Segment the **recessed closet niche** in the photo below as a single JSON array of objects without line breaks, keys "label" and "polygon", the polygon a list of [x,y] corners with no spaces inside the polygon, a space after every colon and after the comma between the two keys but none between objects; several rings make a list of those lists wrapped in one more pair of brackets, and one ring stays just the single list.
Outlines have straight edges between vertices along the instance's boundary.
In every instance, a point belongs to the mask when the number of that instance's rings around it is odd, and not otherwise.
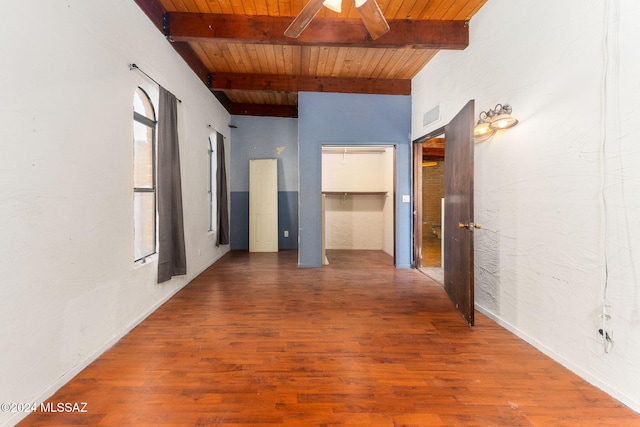
[{"label": "recessed closet niche", "polygon": [[331,262],[325,258],[325,249],[357,250],[381,250],[392,256],[394,255],[394,146],[323,146],[322,153],[323,234],[323,263]]}]

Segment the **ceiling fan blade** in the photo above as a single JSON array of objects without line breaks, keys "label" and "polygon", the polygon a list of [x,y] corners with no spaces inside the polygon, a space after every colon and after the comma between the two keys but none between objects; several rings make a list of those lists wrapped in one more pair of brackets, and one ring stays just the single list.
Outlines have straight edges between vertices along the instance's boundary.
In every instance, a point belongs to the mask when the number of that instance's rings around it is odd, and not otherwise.
[{"label": "ceiling fan blade", "polygon": [[376,39],[388,32],[390,28],[376,0],[366,0],[362,3],[356,0],[356,7],[372,39]]},{"label": "ceiling fan blade", "polygon": [[321,9],[323,5],[323,0],[310,0],[303,8],[286,30],[285,29],[284,35],[293,38],[297,38]]}]

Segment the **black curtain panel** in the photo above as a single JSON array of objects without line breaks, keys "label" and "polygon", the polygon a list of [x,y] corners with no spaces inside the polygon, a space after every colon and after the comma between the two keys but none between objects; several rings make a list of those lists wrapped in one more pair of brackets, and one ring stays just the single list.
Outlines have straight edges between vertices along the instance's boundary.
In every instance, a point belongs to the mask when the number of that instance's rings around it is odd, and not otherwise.
[{"label": "black curtain panel", "polygon": [[224,138],[222,134],[217,133],[217,145],[216,149],[217,159],[216,187],[217,207],[217,229],[218,233],[216,246],[229,244],[229,226],[228,203],[227,188]]},{"label": "black curtain panel", "polygon": [[177,117],[177,100],[175,96],[160,86],[158,130],[158,181],[157,186],[158,208],[158,232],[159,236],[158,259],[158,284],[167,281],[173,276],[186,274],[186,253],[185,249],[183,215]]}]

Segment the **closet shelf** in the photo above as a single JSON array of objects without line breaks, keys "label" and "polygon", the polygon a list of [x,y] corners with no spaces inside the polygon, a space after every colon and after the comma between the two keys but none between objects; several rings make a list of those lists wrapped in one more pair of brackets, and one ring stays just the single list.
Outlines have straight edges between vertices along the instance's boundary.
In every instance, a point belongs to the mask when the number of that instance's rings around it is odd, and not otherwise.
[{"label": "closet shelf", "polygon": [[346,191],[342,192],[332,191],[323,191],[322,194],[330,196],[341,196],[364,195],[375,195],[386,196],[388,192],[382,191]]}]

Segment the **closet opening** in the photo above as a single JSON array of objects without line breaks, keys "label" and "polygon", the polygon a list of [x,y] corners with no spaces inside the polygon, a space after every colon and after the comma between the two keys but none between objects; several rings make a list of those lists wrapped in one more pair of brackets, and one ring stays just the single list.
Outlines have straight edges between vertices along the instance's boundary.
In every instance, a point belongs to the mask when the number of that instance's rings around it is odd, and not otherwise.
[{"label": "closet opening", "polygon": [[382,251],[390,255],[390,263],[395,264],[395,145],[323,145],[322,151],[322,260],[324,265],[331,263],[332,250]]}]

